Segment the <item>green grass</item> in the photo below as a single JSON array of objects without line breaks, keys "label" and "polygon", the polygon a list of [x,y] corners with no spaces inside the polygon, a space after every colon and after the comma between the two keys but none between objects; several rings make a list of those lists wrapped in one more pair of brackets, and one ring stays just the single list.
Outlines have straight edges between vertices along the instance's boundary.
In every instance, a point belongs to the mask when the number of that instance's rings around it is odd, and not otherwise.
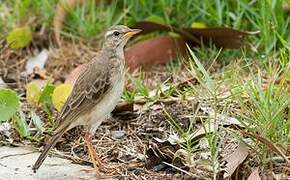
[{"label": "green grass", "polygon": [[0,7],[0,11],[2,14],[0,17],[0,31],[8,32],[9,30],[10,32],[13,27],[28,25],[34,27],[33,29],[34,31],[36,27],[40,25],[45,25],[49,30],[51,27],[57,0],[45,0],[41,1],[35,0],[16,0],[14,1],[0,1],[1,2]]},{"label": "green grass", "polygon": [[[64,33],[69,37],[75,36],[86,39],[97,39],[102,31],[106,28],[114,24],[124,23],[130,25],[134,24],[134,22],[144,20],[152,15],[157,16],[164,20],[165,23],[180,27],[189,27],[192,22],[202,22],[210,26],[219,26],[232,27],[238,29],[250,31],[260,31],[259,35],[249,37],[251,43],[259,50],[258,54],[268,54],[280,47],[287,46],[287,40],[289,40],[290,30],[289,24],[290,22],[290,17],[283,12],[283,0],[267,0],[263,1],[233,0],[227,1],[217,0],[194,1],[180,0],[125,0],[113,1],[109,6],[101,2],[97,7],[94,0],[88,0],[82,5],[78,4],[75,8],[68,10],[68,19],[65,23]],[[0,9],[4,12],[5,16],[0,19],[0,23],[2,31],[10,31],[13,27],[25,24],[32,24],[36,22],[40,24],[45,24],[50,31],[57,0],[50,1],[46,0],[41,1],[33,0],[16,0],[15,2],[5,1],[0,5]],[[12,10],[10,14],[7,9]]]},{"label": "green grass", "polygon": [[[203,118],[202,122],[205,132],[205,138],[207,141],[210,153],[210,164],[215,175],[220,169],[219,165],[218,152],[223,142],[223,132],[228,130],[224,128],[217,115],[221,114],[235,118],[241,122],[245,129],[241,128],[240,130],[259,135],[267,139],[278,148],[281,148],[284,153],[289,152],[290,148],[290,119],[289,112],[290,104],[289,81],[289,68],[283,62],[289,57],[289,53],[285,53],[285,49],[281,49],[280,52],[271,57],[267,63],[260,61],[257,63],[248,63],[245,57],[228,65],[218,73],[210,73],[204,67],[192,51],[191,53],[192,59],[187,65],[189,71],[199,80],[201,86],[192,86],[190,94],[180,93],[185,99],[194,95],[199,102],[204,102],[203,99],[213,99],[207,102],[207,106],[213,110],[213,117],[201,118],[197,110],[191,113],[191,123],[195,123]],[[251,137],[251,141],[246,142],[252,150],[252,154],[258,161],[261,167],[266,168],[267,164],[272,157],[277,156],[268,144],[261,143],[258,139]],[[178,119],[173,119],[167,111],[165,114],[168,121],[178,134],[180,138],[185,141],[179,146],[191,154],[198,149],[196,144],[190,139],[191,135],[195,130],[191,128],[192,124],[188,129],[182,129]],[[229,108],[228,103],[223,103],[224,101],[237,102],[238,109],[233,112],[228,112]],[[244,141],[238,130],[233,130],[231,133],[238,143]],[[228,96],[222,99],[218,98],[224,91],[226,86],[231,93]],[[210,124],[218,124],[211,127]],[[268,82],[269,78],[273,81]]]},{"label": "green grass", "polygon": [[[255,126],[247,128],[253,132],[257,131],[262,135],[270,139],[274,142],[283,146],[283,143],[286,149],[290,147],[289,140],[289,128],[290,120],[287,116],[290,103],[289,84],[289,68],[284,65],[279,63],[285,61],[285,54],[283,50],[281,50],[281,53],[276,55],[269,59],[268,63],[262,65],[256,69],[252,68],[252,70],[249,76],[250,79],[246,81],[239,81],[242,83],[237,85],[241,87],[243,94],[247,97],[247,102],[240,100],[240,104],[242,108],[241,112],[241,116],[242,122],[246,122],[250,124]],[[241,97],[239,94],[237,97]],[[289,54],[286,56],[289,57]]]}]

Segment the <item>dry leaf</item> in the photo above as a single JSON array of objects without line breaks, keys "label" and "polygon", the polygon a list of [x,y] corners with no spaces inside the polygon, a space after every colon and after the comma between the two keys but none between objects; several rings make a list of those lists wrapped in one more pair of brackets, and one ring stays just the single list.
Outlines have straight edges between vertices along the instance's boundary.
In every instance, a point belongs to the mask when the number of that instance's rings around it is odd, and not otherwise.
[{"label": "dry leaf", "polygon": [[[153,169],[156,171],[161,170],[160,167],[159,167],[163,161],[170,163],[173,161],[175,152],[179,149],[179,145],[173,145],[168,141],[164,141],[166,142],[161,142],[151,143],[148,150],[146,152],[146,157],[147,155],[145,166],[148,169]],[[161,168],[165,168],[165,166],[161,167]]]},{"label": "dry leaf", "polygon": [[209,118],[216,119],[218,119],[218,121],[221,125],[225,125],[227,126],[232,125],[236,125],[240,127],[244,127],[243,126],[240,122],[240,121],[235,118],[228,116],[224,114],[216,113],[212,108],[204,107],[199,108],[205,113],[208,114]]},{"label": "dry leaf", "polygon": [[181,35],[186,42],[192,45],[200,45],[201,43],[202,42],[207,43],[211,40],[216,46],[226,48],[239,48],[245,45],[242,41],[243,37],[247,36],[245,35],[250,35],[250,33],[237,30],[229,28],[220,27],[212,28],[178,28],[170,26],[160,24],[152,22],[142,21],[135,24],[134,28],[138,28],[144,30],[140,33],[143,34],[150,33],[156,31],[172,31]]},{"label": "dry leaf", "polygon": [[126,65],[131,69],[129,70],[133,70],[139,67],[149,65],[162,64],[166,63],[170,60],[176,58],[178,54],[184,54],[185,50],[185,44],[183,40],[179,38],[175,38],[168,36],[161,36],[163,37],[158,37],[143,41],[136,44],[126,49],[125,53]]},{"label": "dry leaf", "polygon": [[259,173],[259,168],[256,168],[250,175],[247,180],[261,180]]},{"label": "dry leaf", "polygon": [[189,33],[199,39],[202,39],[203,43],[208,43],[211,41],[218,47],[228,48],[233,49],[242,48],[240,47],[246,46],[245,45],[242,40],[244,36],[248,35],[248,33],[246,32],[241,31],[229,28],[219,27],[215,27],[217,28],[184,28],[183,30]]},{"label": "dry leaf", "polygon": [[248,150],[248,149],[244,143],[240,143],[236,149],[235,149],[233,153],[229,154],[228,156],[223,159],[223,161],[226,161],[226,164],[224,178],[229,178],[235,171],[243,162],[247,157],[249,153]]}]

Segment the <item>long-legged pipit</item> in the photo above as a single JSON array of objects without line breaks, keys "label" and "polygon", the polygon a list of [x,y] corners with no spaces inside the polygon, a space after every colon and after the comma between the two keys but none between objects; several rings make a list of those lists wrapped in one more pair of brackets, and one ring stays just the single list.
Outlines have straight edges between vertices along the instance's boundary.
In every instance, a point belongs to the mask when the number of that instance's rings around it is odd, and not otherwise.
[{"label": "long-legged pipit", "polygon": [[121,96],[123,89],[125,77],[125,70],[124,47],[129,39],[141,30],[135,29],[131,29],[122,25],[118,25],[109,29],[105,34],[105,40],[101,51],[83,68],[74,85],[71,95],[69,96],[60,113],[57,120],[58,123],[54,131],[53,135],[49,140],[44,147],[44,149],[33,166],[34,173],[39,168],[47,156],[50,149],[53,148],[62,135],[67,131],[79,125],[84,125],[86,129],[85,141],[87,145],[90,156],[95,168],[98,169],[98,157],[92,145],[91,139],[98,127],[107,116],[112,112]]}]

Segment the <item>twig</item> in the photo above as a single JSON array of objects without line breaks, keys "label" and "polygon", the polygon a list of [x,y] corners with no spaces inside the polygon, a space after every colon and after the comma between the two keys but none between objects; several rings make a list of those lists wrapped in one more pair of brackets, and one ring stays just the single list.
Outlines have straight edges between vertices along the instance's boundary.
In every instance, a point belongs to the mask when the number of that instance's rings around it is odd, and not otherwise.
[{"label": "twig", "polygon": [[191,176],[193,175],[188,172],[176,166],[174,166],[174,165],[163,161],[162,163],[173,168],[178,170],[190,176]]}]

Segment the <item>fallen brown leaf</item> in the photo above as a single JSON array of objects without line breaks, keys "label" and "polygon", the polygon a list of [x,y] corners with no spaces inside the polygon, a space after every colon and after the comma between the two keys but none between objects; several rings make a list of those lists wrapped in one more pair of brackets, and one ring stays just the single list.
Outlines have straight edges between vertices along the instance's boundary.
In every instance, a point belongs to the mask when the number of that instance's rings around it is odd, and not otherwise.
[{"label": "fallen brown leaf", "polygon": [[228,178],[232,176],[232,175],[235,171],[243,162],[247,157],[249,153],[248,149],[244,143],[240,143],[236,149],[233,152],[223,159],[223,161],[226,161],[226,164],[224,178]]},{"label": "fallen brown leaf", "polygon": [[162,170],[163,169],[167,167],[161,162],[165,161],[163,162],[173,163],[179,167],[183,166],[183,165],[180,159],[178,162],[177,159],[174,159],[174,155],[177,150],[179,149],[179,145],[177,144],[174,145],[169,142],[170,141],[167,141],[163,142],[155,142],[150,144],[149,148],[146,152],[146,157],[147,155],[145,166],[148,169],[153,169],[156,171]]},{"label": "fallen brown leaf", "polygon": [[185,46],[185,42],[180,38],[175,38],[168,36],[160,36],[162,37],[157,37],[137,43],[130,47],[126,49],[125,54],[126,63],[127,67],[131,70],[133,70],[139,67],[144,66],[167,63],[169,60],[177,58],[178,54],[184,54],[185,50],[186,50]]},{"label": "fallen brown leaf", "polygon": [[244,37],[251,34],[251,33],[241,31],[230,28],[219,27],[209,28],[178,28],[174,27],[146,21],[139,21],[141,22],[137,22],[134,28],[138,28],[143,30],[140,34],[145,34],[156,31],[172,31],[182,36],[186,43],[188,43],[192,45],[200,45],[202,41],[203,42],[207,43],[211,41],[217,46],[219,47],[228,48],[234,48],[232,49],[239,48],[245,46],[245,45],[242,41],[243,37]]},{"label": "fallen brown leaf", "polygon": [[261,180],[261,178],[259,174],[259,168],[256,168],[250,175],[247,180]]},{"label": "fallen brown leaf", "polygon": [[242,40],[244,36],[248,35],[248,33],[230,28],[218,27],[214,28],[184,28],[185,31],[198,38],[198,39],[202,39],[203,43],[207,44],[211,41],[218,47],[226,48],[235,49],[245,46],[244,42]]}]

